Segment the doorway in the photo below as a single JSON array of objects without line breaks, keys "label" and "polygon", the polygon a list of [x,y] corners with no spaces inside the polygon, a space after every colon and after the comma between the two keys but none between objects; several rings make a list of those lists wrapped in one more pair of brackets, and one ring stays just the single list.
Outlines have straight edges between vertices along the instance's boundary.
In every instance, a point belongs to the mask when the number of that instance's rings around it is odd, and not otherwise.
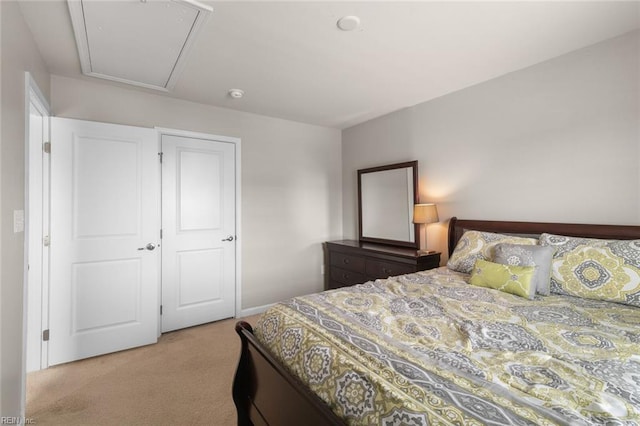
[{"label": "doorway", "polygon": [[27,122],[25,128],[26,163],[25,226],[25,316],[26,346],[25,363],[27,372],[47,367],[47,343],[42,338],[42,331],[47,328],[48,320],[47,302],[48,296],[48,244],[46,239],[49,231],[48,208],[49,202],[49,160],[46,145],[49,139],[49,104],[28,71],[25,75],[25,101]]}]

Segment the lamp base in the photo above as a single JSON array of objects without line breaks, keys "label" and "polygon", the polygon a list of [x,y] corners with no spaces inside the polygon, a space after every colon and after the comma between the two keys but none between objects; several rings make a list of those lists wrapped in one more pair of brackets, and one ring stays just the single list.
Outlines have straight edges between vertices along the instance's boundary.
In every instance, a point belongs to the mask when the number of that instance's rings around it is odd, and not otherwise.
[{"label": "lamp base", "polygon": [[425,224],[421,224],[421,233],[420,246],[420,250],[418,250],[418,255],[423,255],[435,253],[435,251],[428,250],[427,248],[427,244],[426,231],[427,225]]}]

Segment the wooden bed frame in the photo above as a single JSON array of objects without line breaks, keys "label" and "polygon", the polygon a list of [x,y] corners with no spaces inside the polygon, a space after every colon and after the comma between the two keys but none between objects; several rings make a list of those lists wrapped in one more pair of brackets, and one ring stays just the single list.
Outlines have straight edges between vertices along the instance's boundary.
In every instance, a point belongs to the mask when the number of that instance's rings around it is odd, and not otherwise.
[{"label": "wooden bed frame", "polygon": [[[233,399],[237,409],[238,425],[319,425],[342,425],[347,424],[330,410],[327,404],[284,368],[255,337],[250,324],[240,320],[235,328],[240,337],[242,346],[240,358],[233,384]],[[640,239],[640,226],[599,225],[468,220],[459,220],[454,217],[450,219],[448,241],[450,255],[465,230],[473,230],[512,234],[538,235],[544,232],[570,236],[609,239]]]}]

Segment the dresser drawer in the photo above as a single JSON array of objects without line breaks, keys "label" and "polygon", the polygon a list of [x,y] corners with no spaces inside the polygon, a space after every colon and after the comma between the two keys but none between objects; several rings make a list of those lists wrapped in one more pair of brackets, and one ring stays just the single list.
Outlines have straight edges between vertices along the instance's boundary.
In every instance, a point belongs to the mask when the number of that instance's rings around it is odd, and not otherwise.
[{"label": "dresser drawer", "polygon": [[333,252],[331,255],[331,265],[340,268],[355,272],[364,273],[365,271],[365,258],[360,256],[350,255],[337,252]]},{"label": "dresser drawer", "polygon": [[351,285],[363,283],[367,281],[366,276],[362,273],[355,272],[335,267],[331,267],[331,279],[342,284],[347,285]]},{"label": "dresser drawer", "polygon": [[373,278],[386,278],[390,276],[395,276],[415,272],[417,268],[413,265],[400,263],[379,261],[367,259],[366,264],[366,275]]},{"label": "dresser drawer", "polygon": [[328,241],[323,245],[325,257],[324,270],[325,289],[332,289],[360,284],[372,280],[380,278],[384,279],[390,277],[438,267],[440,260],[440,253],[435,252],[426,254],[412,248],[390,246],[381,244],[365,243],[353,240]]}]

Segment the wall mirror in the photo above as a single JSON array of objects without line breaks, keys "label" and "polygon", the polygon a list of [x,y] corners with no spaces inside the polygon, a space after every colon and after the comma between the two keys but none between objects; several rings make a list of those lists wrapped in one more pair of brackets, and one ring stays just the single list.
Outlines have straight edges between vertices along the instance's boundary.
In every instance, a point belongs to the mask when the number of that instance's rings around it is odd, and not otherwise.
[{"label": "wall mirror", "polygon": [[360,241],[381,243],[409,247],[420,248],[418,226],[412,223],[413,205],[418,203],[418,170],[417,161],[406,162],[358,170],[358,195],[359,237]]}]

